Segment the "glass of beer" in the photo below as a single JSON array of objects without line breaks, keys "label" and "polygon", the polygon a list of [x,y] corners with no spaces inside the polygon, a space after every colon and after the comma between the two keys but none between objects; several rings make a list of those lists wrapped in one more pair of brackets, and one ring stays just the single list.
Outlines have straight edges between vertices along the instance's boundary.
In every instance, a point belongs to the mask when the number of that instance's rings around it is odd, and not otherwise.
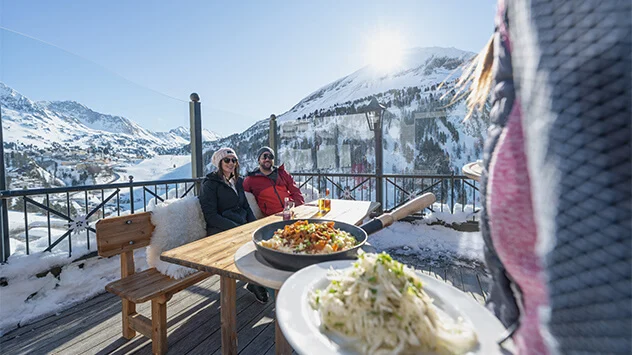
[{"label": "glass of beer", "polygon": [[324,213],[328,213],[331,209],[331,201],[329,195],[329,189],[327,188],[322,196],[318,201],[319,212]]}]

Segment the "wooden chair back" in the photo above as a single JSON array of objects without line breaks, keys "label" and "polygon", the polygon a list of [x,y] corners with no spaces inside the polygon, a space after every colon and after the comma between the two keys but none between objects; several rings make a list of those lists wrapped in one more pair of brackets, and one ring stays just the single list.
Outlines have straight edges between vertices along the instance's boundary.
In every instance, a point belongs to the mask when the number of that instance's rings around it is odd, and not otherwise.
[{"label": "wooden chair back", "polygon": [[151,212],[143,212],[124,216],[104,218],[96,223],[96,234],[98,254],[103,257],[107,257],[131,251],[138,248],[144,247],[149,245],[154,226],[151,222]]}]

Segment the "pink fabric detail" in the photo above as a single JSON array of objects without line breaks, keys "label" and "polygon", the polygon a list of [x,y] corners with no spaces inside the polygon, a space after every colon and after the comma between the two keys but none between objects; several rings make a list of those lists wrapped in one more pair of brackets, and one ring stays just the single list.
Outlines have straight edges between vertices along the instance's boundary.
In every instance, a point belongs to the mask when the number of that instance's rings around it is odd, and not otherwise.
[{"label": "pink fabric detail", "polygon": [[495,149],[490,166],[489,181],[488,214],[489,212],[491,238],[499,257],[509,275],[520,288],[522,292],[520,326],[513,338],[520,354],[548,354],[540,332],[538,313],[540,307],[547,304],[546,288],[542,274],[543,270],[535,249],[537,237],[531,198],[530,184],[524,147],[524,141],[518,100],[516,100],[506,126]]},{"label": "pink fabric detail", "polygon": [[504,20],[505,15],[506,11],[506,5],[504,0],[499,0],[497,4],[497,9],[495,21],[498,28],[498,31],[501,37],[501,41],[505,43],[506,47],[509,52],[511,51],[511,44],[508,33],[507,24]]}]

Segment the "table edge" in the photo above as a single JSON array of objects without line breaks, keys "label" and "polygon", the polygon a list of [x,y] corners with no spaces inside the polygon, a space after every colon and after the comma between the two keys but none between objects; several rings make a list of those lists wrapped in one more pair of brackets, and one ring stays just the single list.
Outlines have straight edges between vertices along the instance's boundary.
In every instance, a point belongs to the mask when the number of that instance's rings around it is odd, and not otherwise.
[{"label": "table edge", "polygon": [[247,282],[252,282],[252,281],[239,272],[239,274],[219,268],[212,267],[200,264],[194,263],[188,261],[167,256],[161,255],[160,260],[174,264],[183,266],[195,269],[199,271],[203,271],[209,273],[227,277]]}]

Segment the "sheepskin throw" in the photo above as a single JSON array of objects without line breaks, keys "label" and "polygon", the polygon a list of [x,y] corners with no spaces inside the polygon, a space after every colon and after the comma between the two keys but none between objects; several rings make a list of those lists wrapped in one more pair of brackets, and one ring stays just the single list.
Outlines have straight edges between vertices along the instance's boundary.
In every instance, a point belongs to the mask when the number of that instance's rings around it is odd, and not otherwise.
[{"label": "sheepskin throw", "polygon": [[196,270],[170,263],[160,260],[160,253],[191,242],[206,236],[206,224],[197,196],[189,196],[181,199],[172,199],[166,200],[162,203],[155,206],[152,212],[151,221],[155,228],[146,254],[148,267],[154,267],[161,273],[176,279],[180,279],[197,271]]},{"label": "sheepskin throw", "polygon": [[245,194],[248,203],[256,219],[260,219],[264,217],[266,217],[265,216],[258,205],[256,199],[252,193],[246,191]]}]

